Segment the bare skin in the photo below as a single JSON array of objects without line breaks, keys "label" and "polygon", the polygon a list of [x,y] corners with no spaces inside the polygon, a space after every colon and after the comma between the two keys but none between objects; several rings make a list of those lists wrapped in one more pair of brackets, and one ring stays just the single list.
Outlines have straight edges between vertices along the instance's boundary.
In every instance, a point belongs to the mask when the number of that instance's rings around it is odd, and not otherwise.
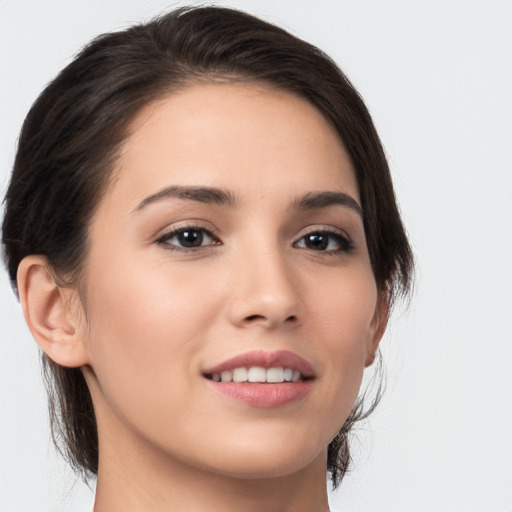
[{"label": "bare skin", "polygon": [[[350,159],[336,133],[318,111],[302,99],[261,85],[205,84],[191,86],[146,108],[135,121],[121,153],[112,185],[101,202],[90,227],[90,249],[83,284],[87,309],[81,304],[76,290],[56,289],[42,257],[32,256],[23,261],[19,271],[20,293],[27,321],[41,347],[57,363],[82,367],[94,401],[99,430],[100,454],[95,512],[231,511],[258,512],[325,512],[328,508],[325,472],[327,446],[347,417],[356,399],[364,368],[371,363],[386,324],[386,304],[378,292],[371,269],[360,210],[359,192]],[[216,382],[228,361],[237,356],[279,361],[272,366],[293,366],[286,357],[305,362],[298,382],[230,384]]]}]

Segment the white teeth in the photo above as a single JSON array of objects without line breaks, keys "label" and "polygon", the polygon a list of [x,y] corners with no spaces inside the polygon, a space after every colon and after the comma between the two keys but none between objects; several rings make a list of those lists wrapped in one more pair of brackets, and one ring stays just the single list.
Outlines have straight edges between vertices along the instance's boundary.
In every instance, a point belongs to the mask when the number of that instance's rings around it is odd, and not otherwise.
[{"label": "white teeth", "polygon": [[276,383],[280,383],[284,381],[284,372],[283,368],[279,367],[277,368],[271,368],[267,370],[266,375],[266,380],[267,382]]},{"label": "white teeth", "polygon": [[248,379],[248,372],[246,368],[237,368],[233,370],[233,382],[246,382]]},{"label": "white teeth", "polygon": [[260,367],[251,367],[248,371],[247,376],[247,380],[250,382],[266,382],[266,371],[264,368]]},{"label": "white teeth", "polygon": [[232,371],[227,370],[220,373],[215,373],[211,375],[211,379],[216,382],[231,382],[240,383],[244,382],[263,383],[272,383],[295,382],[299,381],[301,379],[301,375],[299,371],[288,368],[277,367],[266,369],[262,367],[252,367],[248,368],[242,367],[233,369]]},{"label": "white teeth", "polygon": [[229,371],[224,371],[220,373],[221,379],[221,381],[224,382],[231,382],[233,377],[233,372]]}]

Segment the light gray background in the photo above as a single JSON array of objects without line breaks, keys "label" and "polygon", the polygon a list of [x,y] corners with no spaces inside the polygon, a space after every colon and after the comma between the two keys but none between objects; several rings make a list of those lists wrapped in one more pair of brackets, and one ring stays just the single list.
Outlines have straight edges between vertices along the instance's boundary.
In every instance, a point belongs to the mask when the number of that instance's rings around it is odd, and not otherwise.
[{"label": "light gray background", "polygon": [[[512,296],[512,2],[508,0],[307,0],[234,0],[213,2],[239,7],[273,21],[324,49],[340,64],[364,96],[387,148],[398,196],[418,261],[417,289],[408,313],[396,315],[383,344],[388,376],[388,391],[371,421],[359,431],[354,470],[331,500],[335,510],[351,512],[512,512]],[[0,278],[0,321],[1,343],[0,374],[0,512],[66,512],[88,510],[93,494],[79,482],[74,486],[70,473],[49,446],[46,422],[46,401],[39,375],[38,354],[3,272]],[[39,92],[85,42],[98,33],[121,28],[180,4],[153,0],[0,0],[0,189],[4,192],[22,119]]]}]

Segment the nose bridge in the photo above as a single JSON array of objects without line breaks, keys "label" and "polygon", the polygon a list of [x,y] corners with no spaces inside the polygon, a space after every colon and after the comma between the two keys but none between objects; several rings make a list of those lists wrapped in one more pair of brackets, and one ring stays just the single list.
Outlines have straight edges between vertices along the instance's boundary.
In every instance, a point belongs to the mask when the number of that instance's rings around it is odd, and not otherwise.
[{"label": "nose bridge", "polygon": [[232,268],[230,314],[232,322],[238,325],[247,325],[258,324],[271,329],[283,323],[296,323],[299,318],[299,309],[300,301],[298,284],[293,267],[287,259],[285,249],[279,244],[279,240],[268,237],[264,242],[260,237],[259,243],[252,243],[245,245],[240,249],[236,264]]}]

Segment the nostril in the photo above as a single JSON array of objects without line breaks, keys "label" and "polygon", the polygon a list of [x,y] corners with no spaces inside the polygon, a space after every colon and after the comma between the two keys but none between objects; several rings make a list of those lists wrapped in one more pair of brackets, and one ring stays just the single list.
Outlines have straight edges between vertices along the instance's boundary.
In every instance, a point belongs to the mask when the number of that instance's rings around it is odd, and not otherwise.
[{"label": "nostril", "polygon": [[[266,319],[264,315],[260,315],[254,314],[256,315],[251,315],[247,317],[246,318],[247,321],[253,321]],[[297,317],[295,315],[291,315],[284,320],[287,322],[293,322],[297,321]]]},{"label": "nostril", "polygon": [[[250,315],[245,318],[245,321],[250,323],[268,320],[266,316],[262,315],[254,314],[255,315]],[[293,315],[291,315],[284,319],[285,324],[286,323],[294,323],[298,321],[298,320],[297,316]]]},{"label": "nostril", "polygon": [[264,316],[260,315],[251,315],[246,318],[247,321],[253,321],[260,320],[264,319]]}]

